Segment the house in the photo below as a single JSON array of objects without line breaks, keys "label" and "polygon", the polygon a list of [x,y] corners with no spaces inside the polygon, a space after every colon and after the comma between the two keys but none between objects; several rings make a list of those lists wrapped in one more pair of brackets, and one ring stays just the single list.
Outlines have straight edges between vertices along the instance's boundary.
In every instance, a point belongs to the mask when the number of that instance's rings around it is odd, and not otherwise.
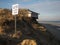
[{"label": "house", "polygon": [[29,13],[28,16],[34,18],[34,19],[38,19],[38,17],[39,13],[34,12],[28,9]]}]

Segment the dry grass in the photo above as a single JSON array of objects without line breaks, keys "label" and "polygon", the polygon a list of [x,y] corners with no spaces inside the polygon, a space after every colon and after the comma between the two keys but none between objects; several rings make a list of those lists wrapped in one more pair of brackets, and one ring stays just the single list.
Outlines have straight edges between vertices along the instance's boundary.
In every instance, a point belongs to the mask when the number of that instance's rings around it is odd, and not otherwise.
[{"label": "dry grass", "polygon": [[28,39],[26,39],[22,41],[21,44],[17,44],[20,45],[37,45],[36,41],[34,40]]},{"label": "dry grass", "polygon": [[22,34],[22,32],[21,31],[17,31],[15,35],[14,33],[12,37],[15,38],[20,38]]},{"label": "dry grass", "polygon": [[3,29],[0,25],[0,34],[1,34],[5,33],[3,31]]},{"label": "dry grass", "polygon": [[44,26],[40,26],[37,28],[44,32],[47,30]]},{"label": "dry grass", "polygon": [[47,30],[45,27],[37,24],[32,24],[32,25],[34,29],[38,29],[44,32]]},{"label": "dry grass", "polygon": [[[0,34],[2,34],[3,30],[3,28],[1,28],[3,24],[6,20],[10,21],[13,20],[14,22],[14,16],[12,16],[12,14],[11,10],[7,9],[0,9],[0,27],[1,25],[0,30]],[[26,18],[28,13],[28,9],[19,9],[19,14],[17,16],[17,20],[22,20],[23,16],[24,17]],[[9,29],[9,27],[7,26],[5,26],[7,29]],[[4,27],[4,26],[3,26],[3,27]]]}]

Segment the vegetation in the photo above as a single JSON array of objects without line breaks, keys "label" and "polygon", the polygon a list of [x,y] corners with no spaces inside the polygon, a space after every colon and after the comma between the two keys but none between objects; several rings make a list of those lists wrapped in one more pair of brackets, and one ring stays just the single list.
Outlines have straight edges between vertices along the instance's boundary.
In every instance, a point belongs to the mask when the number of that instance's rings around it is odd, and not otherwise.
[{"label": "vegetation", "polygon": [[[17,23],[16,27],[17,26],[16,32],[15,34],[15,29],[14,25],[15,27],[14,23],[15,25],[14,21],[15,22],[13,14],[12,16],[12,11],[8,9],[0,9],[0,45],[59,45],[59,42],[55,39],[54,38],[51,33],[46,31],[47,29],[43,26],[39,24],[36,20],[37,19],[29,18],[27,16],[29,11],[27,10],[29,9],[19,9],[19,13],[20,14],[16,15],[17,20],[16,25]],[[55,44],[55,42],[56,42],[56,43]]]}]

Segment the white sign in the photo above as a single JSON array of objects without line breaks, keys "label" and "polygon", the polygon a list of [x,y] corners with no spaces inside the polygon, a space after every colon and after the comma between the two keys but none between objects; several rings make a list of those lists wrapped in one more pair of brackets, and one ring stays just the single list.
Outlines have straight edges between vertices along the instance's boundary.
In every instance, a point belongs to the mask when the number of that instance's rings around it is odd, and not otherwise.
[{"label": "white sign", "polygon": [[12,15],[17,15],[18,14],[19,4],[16,4],[12,5]]}]

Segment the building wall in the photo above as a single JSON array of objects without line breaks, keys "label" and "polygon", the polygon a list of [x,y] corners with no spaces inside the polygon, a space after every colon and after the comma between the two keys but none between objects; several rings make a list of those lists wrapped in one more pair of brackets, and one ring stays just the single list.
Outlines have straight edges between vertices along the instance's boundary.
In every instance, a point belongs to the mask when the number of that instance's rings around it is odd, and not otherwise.
[{"label": "building wall", "polygon": [[37,20],[38,18],[38,13],[32,13],[31,16],[36,18]]}]

